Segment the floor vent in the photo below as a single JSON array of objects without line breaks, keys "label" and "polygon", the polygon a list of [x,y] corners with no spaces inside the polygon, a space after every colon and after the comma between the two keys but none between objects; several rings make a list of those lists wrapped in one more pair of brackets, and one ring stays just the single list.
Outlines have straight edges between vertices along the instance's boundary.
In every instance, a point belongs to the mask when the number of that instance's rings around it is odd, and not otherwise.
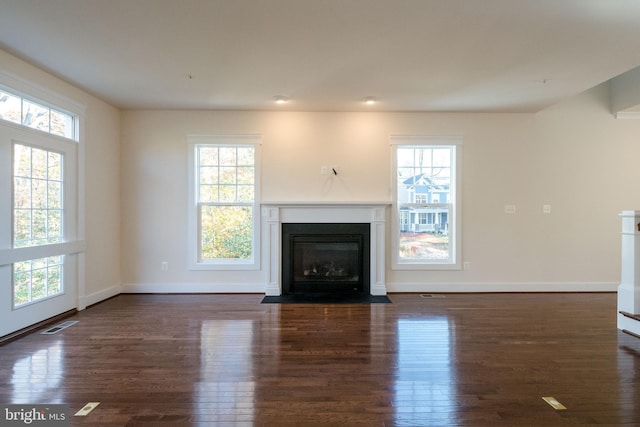
[{"label": "floor vent", "polygon": [[75,324],[79,322],[77,321],[67,321],[61,323],[42,332],[40,333],[43,334],[54,334]]},{"label": "floor vent", "polygon": [[445,296],[444,295],[434,294],[421,294],[420,297],[423,298],[445,298]]}]

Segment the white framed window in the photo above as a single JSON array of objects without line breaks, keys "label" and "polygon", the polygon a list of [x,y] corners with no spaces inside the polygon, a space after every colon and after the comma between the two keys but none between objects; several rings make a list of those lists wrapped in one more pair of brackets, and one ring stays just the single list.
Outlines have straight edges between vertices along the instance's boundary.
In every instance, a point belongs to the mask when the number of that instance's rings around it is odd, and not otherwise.
[{"label": "white framed window", "polygon": [[461,237],[460,228],[461,208],[460,204],[461,162],[462,139],[458,137],[406,136],[390,136],[390,142],[392,147],[394,202],[393,210],[392,243],[393,252],[392,265],[393,269],[461,269],[460,255]]},{"label": "white framed window", "polygon": [[76,115],[58,108],[25,96],[20,95],[17,91],[6,89],[0,86],[0,119],[12,123],[47,133],[76,141],[79,139],[77,117]]},{"label": "white framed window", "polygon": [[190,230],[189,245],[189,268],[202,270],[211,269],[259,269],[259,246],[258,242],[260,218],[259,211],[259,151],[261,139],[258,135],[193,135],[188,137],[189,153],[189,226]]},{"label": "white framed window", "polygon": [[0,71],[0,300],[5,301],[0,308],[0,336],[15,331],[74,308],[84,308],[77,298],[83,296],[84,276],[83,260],[85,247],[84,236],[84,204],[81,191],[84,186],[84,150],[81,133],[85,107],[44,88]]},{"label": "white framed window", "polygon": [[[64,200],[63,196],[64,180],[64,154],[55,151],[14,143],[13,200],[13,248],[40,246],[64,242]],[[62,255],[22,261],[13,264],[14,294],[14,308],[52,295],[56,295],[63,292],[62,267]]]}]

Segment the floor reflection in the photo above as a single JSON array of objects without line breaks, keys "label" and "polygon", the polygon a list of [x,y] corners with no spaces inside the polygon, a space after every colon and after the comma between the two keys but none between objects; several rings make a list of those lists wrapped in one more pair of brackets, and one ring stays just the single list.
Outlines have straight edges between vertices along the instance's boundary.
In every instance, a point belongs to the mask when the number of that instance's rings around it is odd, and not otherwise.
[{"label": "floor reflection", "polygon": [[12,394],[12,403],[16,404],[29,403],[63,403],[60,397],[55,393],[59,388],[65,373],[64,362],[64,349],[61,338],[46,347],[36,351],[15,361],[11,378]]},{"label": "floor reflection", "polygon": [[222,417],[226,422],[233,423],[249,424],[253,422],[254,416],[254,406],[255,386],[252,359],[252,344],[254,324],[254,320],[205,320],[201,328],[201,365],[200,379],[195,385],[195,394],[196,418],[205,423],[215,421],[218,416]]},{"label": "floor reflection", "polygon": [[438,317],[399,319],[397,324],[398,348],[396,379],[394,386],[394,407],[398,424],[408,423],[409,425],[436,426],[450,425],[456,422],[458,409],[455,390],[456,378],[454,359],[455,353],[452,328],[447,317]]},{"label": "floor reflection", "polygon": [[636,402],[640,400],[640,395],[637,390],[634,380],[640,368],[640,346],[638,339],[618,331],[618,348],[617,357],[618,373],[621,380],[618,384],[618,395],[624,398],[620,399],[619,413],[621,424],[631,424],[640,419],[640,407]]}]

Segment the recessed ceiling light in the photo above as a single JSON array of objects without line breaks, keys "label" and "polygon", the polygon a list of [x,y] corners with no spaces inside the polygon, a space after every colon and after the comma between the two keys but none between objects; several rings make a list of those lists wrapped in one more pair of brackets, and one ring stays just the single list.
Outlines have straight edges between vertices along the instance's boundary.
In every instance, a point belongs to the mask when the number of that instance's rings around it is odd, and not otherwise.
[{"label": "recessed ceiling light", "polygon": [[278,104],[284,104],[288,102],[290,100],[286,97],[282,96],[275,96],[274,99],[275,103]]},{"label": "recessed ceiling light", "polygon": [[375,98],[371,97],[366,97],[365,99],[364,97],[363,103],[365,103],[367,105],[373,105],[377,102]]}]

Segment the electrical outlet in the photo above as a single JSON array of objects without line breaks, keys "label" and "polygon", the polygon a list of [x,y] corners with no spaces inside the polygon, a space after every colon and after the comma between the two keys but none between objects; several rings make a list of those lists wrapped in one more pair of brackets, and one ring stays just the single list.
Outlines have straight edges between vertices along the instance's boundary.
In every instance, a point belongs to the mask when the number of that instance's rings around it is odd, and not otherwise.
[{"label": "electrical outlet", "polygon": [[543,213],[546,214],[550,214],[551,212],[551,205],[547,204],[543,205]]},{"label": "electrical outlet", "polygon": [[514,205],[505,205],[504,208],[504,213],[507,214],[515,214],[516,212],[516,206]]},{"label": "electrical outlet", "polygon": [[471,262],[465,261],[463,264],[463,270],[467,270],[465,271],[471,270]]},{"label": "electrical outlet", "polygon": [[161,271],[168,271],[169,266],[168,265],[168,261],[162,261],[161,264]]},{"label": "electrical outlet", "polygon": [[328,170],[327,166],[324,165],[320,167],[320,174],[322,175],[326,175],[328,174]]}]

